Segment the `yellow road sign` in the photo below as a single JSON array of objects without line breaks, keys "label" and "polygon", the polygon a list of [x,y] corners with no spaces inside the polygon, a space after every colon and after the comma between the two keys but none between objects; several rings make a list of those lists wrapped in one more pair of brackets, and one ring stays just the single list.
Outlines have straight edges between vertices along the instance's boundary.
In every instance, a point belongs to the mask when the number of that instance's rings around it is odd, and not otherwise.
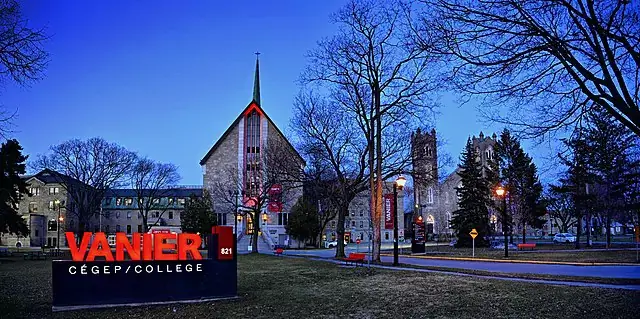
[{"label": "yellow road sign", "polygon": [[474,240],[478,234],[479,233],[475,230],[477,229],[471,229],[473,230],[469,233]]}]

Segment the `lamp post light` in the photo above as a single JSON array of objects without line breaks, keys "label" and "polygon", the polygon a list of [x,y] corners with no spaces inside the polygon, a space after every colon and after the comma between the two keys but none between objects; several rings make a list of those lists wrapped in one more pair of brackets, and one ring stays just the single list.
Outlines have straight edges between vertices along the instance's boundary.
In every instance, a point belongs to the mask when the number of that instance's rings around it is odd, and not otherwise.
[{"label": "lamp post light", "polygon": [[504,241],[505,257],[508,257],[508,235],[507,231],[509,227],[508,222],[507,208],[506,199],[506,189],[499,185],[495,191],[497,196],[501,198],[502,200],[502,227],[504,237]]},{"label": "lamp post light", "polygon": [[393,266],[399,266],[398,257],[398,217],[397,208],[398,204],[397,195],[397,189],[402,190],[406,182],[406,180],[401,174],[396,180],[393,185],[394,205],[394,257]]}]

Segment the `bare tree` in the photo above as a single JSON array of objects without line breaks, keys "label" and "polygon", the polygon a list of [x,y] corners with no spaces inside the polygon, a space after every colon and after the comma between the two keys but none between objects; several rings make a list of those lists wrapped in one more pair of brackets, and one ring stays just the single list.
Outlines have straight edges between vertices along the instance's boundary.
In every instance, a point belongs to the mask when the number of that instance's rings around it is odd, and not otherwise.
[{"label": "bare tree", "polygon": [[546,197],[547,202],[549,206],[548,212],[550,221],[552,224],[557,223],[560,232],[565,233],[569,231],[569,229],[576,225],[575,212],[576,207],[572,201],[572,197],[570,193],[564,192],[557,186],[552,186]]},{"label": "bare tree", "polygon": [[233,212],[237,201],[240,215],[250,216],[253,228],[252,241],[252,253],[258,253],[258,235],[260,231],[260,218],[262,213],[266,211],[268,205],[272,199],[272,188],[281,187],[281,203],[292,206],[301,191],[302,185],[304,163],[293,149],[282,139],[272,138],[267,141],[267,147],[260,153],[259,157],[253,158],[247,165],[253,167],[254,175],[249,176],[243,172],[239,172],[237,165],[228,165],[220,168],[222,175],[227,177],[218,180],[212,186],[211,193],[215,212],[226,211]]},{"label": "bare tree", "polygon": [[433,106],[429,98],[438,86],[436,82],[426,76],[433,60],[422,50],[407,40],[408,23],[411,19],[411,6],[403,1],[378,2],[370,0],[352,0],[333,16],[333,22],[338,25],[338,32],[334,37],[320,41],[317,49],[309,54],[310,61],[309,66],[303,75],[303,82],[324,85],[332,94],[334,100],[340,102],[340,108],[356,117],[357,125],[365,139],[368,151],[367,158],[369,185],[371,192],[370,208],[374,227],[374,259],[379,260],[380,251],[383,181],[389,176],[383,172],[391,166],[396,174],[403,171],[410,161],[405,161],[405,166],[398,166],[398,161],[384,162],[384,153],[391,152],[383,140],[395,138],[399,132],[412,129],[411,120],[431,118],[424,113]]},{"label": "bare tree", "polygon": [[[489,119],[517,127],[523,136],[538,137],[572,125],[596,105],[605,109],[624,125],[640,136],[640,20],[637,2],[624,0],[608,1],[578,0],[422,0],[426,8],[421,27],[416,29],[416,42],[422,44],[426,50],[449,57],[453,70],[447,72],[450,82],[469,97],[477,95],[482,98],[485,115]],[[509,106],[508,112],[504,112],[504,104]]]},{"label": "bare tree", "polygon": [[[137,197],[137,208],[143,219],[143,233],[148,231],[148,224],[149,214],[152,210],[160,213],[154,225],[156,225],[162,216],[173,203],[175,199],[168,196],[175,190],[176,184],[180,181],[180,176],[175,165],[156,162],[147,158],[140,158],[133,166],[129,173],[130,183]],[[164,197],[167,197],[167,201],[163,202]]]},{"label": "bare tree", "polygon": [[51,147],[48,154],[40,155],[32,165],[37,169],[49,169],[50,173],[67,192],[71,202],[67,204],[67,211],[77,224],[77,234],[82,234],[91,217],[97,214],[106,190],[125,185],[125,177],[136,161],[137,155],[114,143],[110,143],[100,138],[91,138],[87,140],[73,139]]},{"label": "bare tree", "polygon": [[[33,29],[29,27],[27,19],[23,17],[19,2],[14,0],[4,0],[0,2],[0,81],[13,81],[20,85],[26,85],[30,82],[35,81],[40,79],[48,61],[48,55],[43,48],[43,44],[47,38],[43,29]],[[10,111],[3,109],[0,112],[0,136],[5,137],[11,132],[12,120],[17,116],[17,111]]]},{"label": "bare tree", "polygon": [[318,95],[311,92],[307,93],[302,92],[294,102],[294,115],[291,121],[291,126],[298,138],[298,147],[311,163],[316,163],[315,167],[323,167],[321,171],[316,173],[319,179],[324,179],[323,184],[326,195],[328,206],[337,210],[337,242],[336,257],[344,257],[344,247],[345,219],[348,215],[349,205],[356,195],[367,188],[366,160],[368,153],[367,142],[353,127],[355,119],[335,110],[335,105]]}]

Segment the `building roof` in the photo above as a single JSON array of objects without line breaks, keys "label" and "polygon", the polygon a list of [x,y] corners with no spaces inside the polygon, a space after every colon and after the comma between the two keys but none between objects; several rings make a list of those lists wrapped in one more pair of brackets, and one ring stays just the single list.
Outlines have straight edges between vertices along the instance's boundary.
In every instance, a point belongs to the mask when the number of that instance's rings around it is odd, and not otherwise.
[{"label": "building roof", "polygon": [[269,122],[273,124],[273,126],[276,130],[283,138],[303,163],[305,162],[301,155],[297,151],[277,126],[264,111],[261,107],[260,102],[259,68],[259,63],[257,58],[256,60],[256,66],[254,82],[254,88],[252,101],[248,104],[234,121],[200,161],[200,165],[204,165],[209,158],[226,138],[230,134],[232,130],[239,122],[241,118],[248,113],[249,110],[255,107],[260,111]]},{"label": "building roof", "polygon": [[[175,188],[171,189],[162,190],[162,197],[188,197],[192,195],[202,196],[203,192],[203,188]],[[112,189],[105,192],[105,197],[137,197],[138,192],[134,189]],[[152,191],[150,190],[142,190],[143,197],[145,193]]]},{"label": "building roof", "polygon": [[69,184],[82,185],[86,187],[91,187],[81,181],[69,176],[47,168],[46,168],[41,171],[33,175],[25,175],[23,178],[27,181],[32,178],[36,178],[46,184],[50,184],[54,183],[61,184]]}]

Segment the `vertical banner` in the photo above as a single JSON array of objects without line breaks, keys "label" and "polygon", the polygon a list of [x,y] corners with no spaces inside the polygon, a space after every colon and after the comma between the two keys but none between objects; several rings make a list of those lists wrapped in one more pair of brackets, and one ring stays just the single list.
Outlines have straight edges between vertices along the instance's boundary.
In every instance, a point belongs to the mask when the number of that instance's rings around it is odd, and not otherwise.
[{"label": "vertical banner", "polygon": [[394,222],[393,218],[394,218],[393,214],[394,202],[393,194],[386,194],[385,196],[384,194],[384,199],[385,229],[393,229]]}]

